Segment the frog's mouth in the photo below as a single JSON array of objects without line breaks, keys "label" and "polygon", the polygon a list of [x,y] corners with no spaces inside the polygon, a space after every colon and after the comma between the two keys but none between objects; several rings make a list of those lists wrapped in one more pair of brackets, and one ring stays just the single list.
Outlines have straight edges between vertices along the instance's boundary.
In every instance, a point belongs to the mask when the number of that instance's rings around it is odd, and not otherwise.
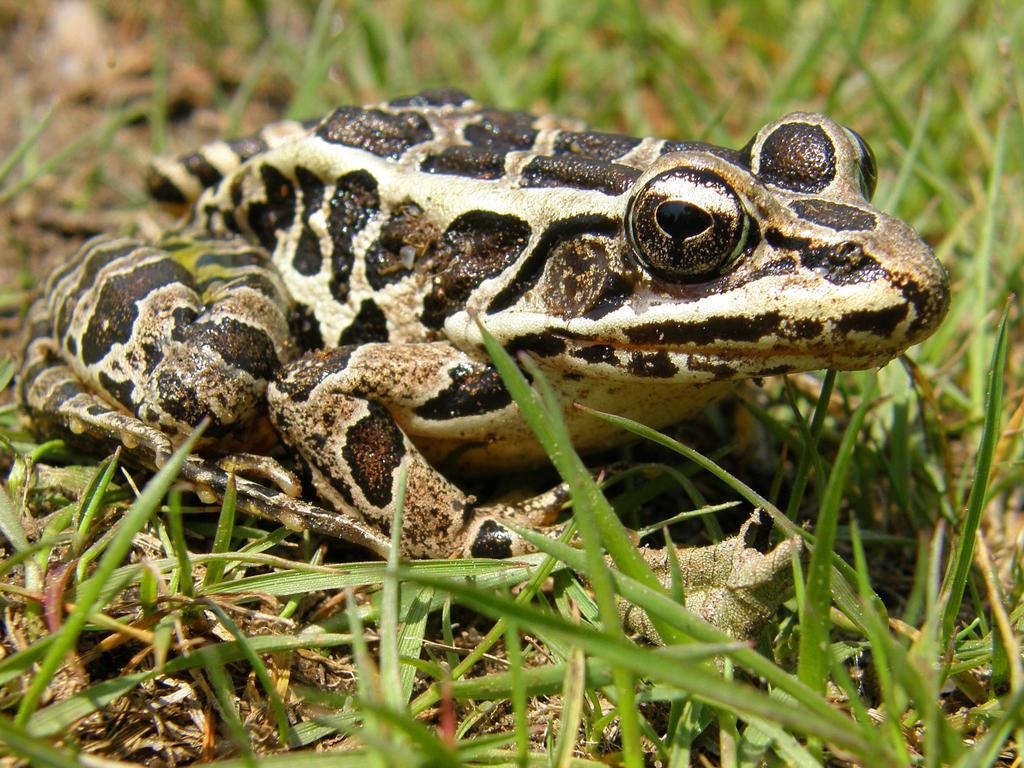
[{"label": "frog's mouth", "polygon": [[682,347],[665,347],[595,342],[554,336],[536,345],[530,343],[540,339],[525,339],[514,347],[530,352],[544,368],[556,369],[568,375],[611,380],[641,380],[683,383],[733,380],[830,368],[840,370],[858,370],[880,367],[901,353],[901,348],[882,349],[869,343],[851,345],[839,351],[824,343],[795,346],[789,343],[778,345],[751,345],[747,347],[710,345]]},{"label": "frog's mouth", "polygon": [[838,289],[825,301],[805,286],[766,296],[757,309],[744,311],[741,303],[730,314],[728,302],[722,302],[718,311],[688,318],[675,305],[648,306],[642,314],[626,306],[594,323],[584,318],[571,319],[553,327],[550,318],[524,314],[500,328],[500,339],[510,351],[528,350],[548,368],[577,376],[629,380],[717,381],[821,369],[857,370],[881,366],[932,333],[944,316],[948,303],[945,274],[937,270],[936,284],[927,290],[908,290],[896,282],[845,286]]}]

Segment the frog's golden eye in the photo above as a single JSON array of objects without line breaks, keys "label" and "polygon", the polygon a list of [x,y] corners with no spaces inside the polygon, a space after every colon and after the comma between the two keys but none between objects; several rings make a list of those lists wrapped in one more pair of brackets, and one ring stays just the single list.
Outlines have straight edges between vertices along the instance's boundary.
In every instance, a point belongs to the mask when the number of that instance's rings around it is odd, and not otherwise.
[{"label": "frog's golden eye", "polygon": [[642,264],[652,273],[663,278],[680,282],[694,282],[711,278],[744,249],[750,229],[750,222],[742,203],[735,191],[718,175],[708,171],[689,169],[676,169],[655,176],[638,190],[630,200],[626,215],[627,236]]}]

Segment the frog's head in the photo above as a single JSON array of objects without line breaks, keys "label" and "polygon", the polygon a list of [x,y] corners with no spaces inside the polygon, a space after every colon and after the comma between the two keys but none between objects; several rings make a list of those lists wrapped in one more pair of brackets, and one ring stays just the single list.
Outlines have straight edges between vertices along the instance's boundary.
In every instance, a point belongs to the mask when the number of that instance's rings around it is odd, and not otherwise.
[{"label": "frog's head", "polygon": [[509,346],[530,349],[570,369],[589,367],[588,374],[647,376],[658,378],[726,379],[822,368],[859,369],[882,364],[934,332],[948,306],[948,280],[933,253],[910,226],[875,209],[869,202],[877,178],[873,155],[860,136],[822,115],[794,112],[764,127],[739,153],[705,145],[688,145],[658,157],[623,194],[611,198],[592,224],[547,245],[542,265],[534,256],[534,279],[511,301],[492,303],[484,323]]}]

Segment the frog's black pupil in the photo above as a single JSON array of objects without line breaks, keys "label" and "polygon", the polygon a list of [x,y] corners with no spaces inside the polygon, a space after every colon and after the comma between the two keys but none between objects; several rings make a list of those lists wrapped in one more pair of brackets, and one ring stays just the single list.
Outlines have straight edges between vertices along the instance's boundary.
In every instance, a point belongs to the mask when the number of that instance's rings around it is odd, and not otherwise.
[{"label": "frog's black pupil", "polygon": [[668,235],[676,240],[684,240],[695,236],[703,232],[713,225],[712,217],[704,210],[689,203],[674,201],[669,201],[660,205],[655,213],[657,225]]}]

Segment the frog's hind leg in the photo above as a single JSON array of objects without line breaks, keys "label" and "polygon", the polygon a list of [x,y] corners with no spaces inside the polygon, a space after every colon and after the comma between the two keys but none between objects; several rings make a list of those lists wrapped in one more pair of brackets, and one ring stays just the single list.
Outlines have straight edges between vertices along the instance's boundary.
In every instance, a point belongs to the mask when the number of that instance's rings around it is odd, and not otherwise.
[{"label": "frog's hind leg", "polygon": [[97,238],[85,244],[73,260],[50,277],[43,302],[54,354],[60,357],[86,389],[101,395],[160,431],[181,437],[205,419],[211,423],[206,436],[227,441],[244,432],[249,444],[257,434],[268,443],[274,438],[263,417],[266,381],[297,352],[289,329],[290,303],[264,250],[239,240],[223,241],[171,235],[155,245],[128,238]]},{"label": "frog's hind leg", "polygon": [[[59,353],[44,304],[37,301],[29,315],[29,339],[19,373],[19,396],[27,408],[37,431],[51,437],[59,436],[87,451],[112,450],[119,445],[135,462],[154,469],[159,468],[174,448],[171,440],[159,429],[126,412],[88,389]],[[375,531],[357,521],[242,477],[235,476],[238,508],[245,512],[278,522],[294,530],[309,530],[346,541],[386,558],[389,548],[388,542]],[[190,456],[183,465],[179,477],[193,486],[205,499],[224,499],[232,476],[217,464],[198,456]]]}]

